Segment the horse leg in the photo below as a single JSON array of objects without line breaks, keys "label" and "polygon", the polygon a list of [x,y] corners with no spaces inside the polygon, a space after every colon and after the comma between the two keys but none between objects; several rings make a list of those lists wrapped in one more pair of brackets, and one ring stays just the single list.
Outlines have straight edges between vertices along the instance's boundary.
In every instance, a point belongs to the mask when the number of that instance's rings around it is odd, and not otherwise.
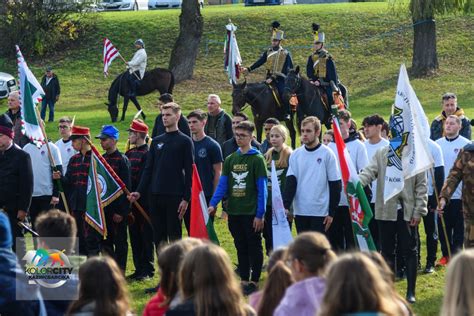
[{"label": "horse leg", "polygon": [[124,121],[125,119],[125,117],[129,101],[129,97],[127,96],[125,96],[124,99],[122,114],[121,121]]},{"label": "horse leg", "polygon": [[257,135],[257,140],[260,144],[262,141],[262,135],[263,125],[263,121],[259,120],[260,119],[255,119],[254,121],[255,123]]},{"label": "horse leg", "polygon": [[290,120],[288,120],[285,122],[287,127],[289,131],[291,141],[291,145],[294,150],[296,147],[296,131],[294,125],[294,113],[292,113],[291,116]]},{"label": "horse leg", "polygon": [[[130,98],[133,104],[136,106],[137,110],[138,111],[142,110],[141,107],[136,98],[137,97],[134,97]],[[141,114],[141,115],[144,121],[146,118],[146,116],[144,112],[142,111]]]}]

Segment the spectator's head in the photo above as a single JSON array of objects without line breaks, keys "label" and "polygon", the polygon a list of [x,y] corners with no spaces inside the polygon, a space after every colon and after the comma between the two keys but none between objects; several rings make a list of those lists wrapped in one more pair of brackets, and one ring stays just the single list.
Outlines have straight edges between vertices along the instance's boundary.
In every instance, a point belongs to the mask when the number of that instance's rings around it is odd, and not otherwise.
[{"label": "spectator's head", "polygon": [[[337,259],[330,267],[326,281],[328,291],[325,292],[319,315],[327,316],[366,312],[380,313],[384,315],[402,315],[403,312],[399,304],[394,299],[390,286],[386,283],[374,262],[366,256],[359,252],[359,253],[346,254]],[[346,298],[343,300],[339,299],[342,297]]]},{"label": "spectator's head", "polygon": [[159,256],[158,265],[161,274],[160,287],[163,293],[166,297],[166,301],[165,303],[167,306],[171,302],[178,292],[178,274],[183,260],[188,253],[197,246],[202,245],[202,241],[194,238],[186,238],[166,246],[159,251],[158,258]]},{"label": "spectator's head", "polygon": [[4,151],[12,145],[13,141],[14,134],[13,127],[13,123],[10,118],[7,114],[1,114],[0,117],[0,151],[2,152]]},{"label": "spectator's head", "polygon": [[79,271],[79,295],[78,300],[74,301],[69,309],[68,314],[78,313],[82,307],[91,303],[95,303],[94,315],[126,315],[130,310],[129,297],[126,282],[122,272],[116,263],[115,260],[107,256],[89,258],[85,263],[80,266]]},{"label": "spectator's head", "polygon": [[235,128],[235,135],[234,135],[238,146],[242,148],[243,147],[250,146],[252,140],[253,134],[255,127],[253,123],[248,121],[242,121],[244,122],[240,122]]},{"label": "spectator's head", "polygon": [[279,120],[275,118],[268,118],[264,123],[264,125],[263,125],[267,141],[270,141],[270,132],[272,128],[273,127],[280,124]]},{"label": "spectator's head", "polygon": [[47,66],[45,70],[45,75],[49,78],[51,78],[53,75],[53,70],[51,66]]},{"label": "spectator's head", "polygon": [[63,140],[67,140],[69,139],[71,135],[71,131],[72,119],[68,116],[64,116],[59,119],[59,123],[58,127],[60,135]]},{"label": "spectator's head", "polygon": [[96,135],[96,139],[100,139],[100,143],[103,150],[104,150],[108,153],[110,153],[114,152],[117,148],[117,144],[119,137],[119,131],[115,126],[111,125],[103,125],[102,128],[101,132],[97,137]]},{"label": "spectator's head", "polygon": [[273,146],[265,154],[268,165],[270,166],[273,159],[273,152],[278,150],[279,154],[279,158],[275,163],[276,167],[280,168],[284,168],[288,167],[288,163],[289,157],[292,152],[292,148],[285,143],[288,136],[288,131],[284,126],[279,124],[280,125],[274,125],[271,130],[269,134],[270,138],[270,144]]},{"label": "spectator's head", "polygon": [[450,138],[454,138],[458,136],[462,126],[461,121],[459,117],[455,115],[449,115],[446,119],[444,126],[444,129],[446,137]]},{"label": "spectator's head", "polygon": [[172,94],[168,93],[162,93],[158,99],[158,103],[157,104],[161,111],[161,106],[168,103],[174,102],[174,99]]},{"label": "spectator's head", "polygon": [[235,113],[232,119],[232,126],[233,132],[235,135],[235,127],[240,123],[244,121],[248,121],[248,117],[245,113],[241,112]]},{"label": "spectator's head", "polygon": [[334,134],[333,130],[327,130],[323,135],[322,140],[323,144],[327,146],[328,145],[332,142],[334,141]]},{"label": "spectator's head", "polygon": [[457,108],[457,98],[455,94],[453,93],[445,93],[442,97],[442,104],[443,110],[446,116],[452,115],[456,112]]},{"label": "spectator's head", "polygon": [[202,135],[203,132],[204,134],[204,128],[206,124],[207,118],[207,114],[203,111],[199,109],[193,111],[187,115],[187,118],[190,130],[193,135]]},{"label": "spectator's head", "polygon": [[312,147],[317,145],[319,141],[318,137],[319,137],[321,130],[321,125],[320,121],[317,117],[313,116],[308,116],[302,121],[301,126],[301,143],[309,147]]},{"label": "spectator's head", "polygon": [[474,285],[472,281],[472,277],[474,274],[474,249],[470,248],[457,254],[448,265],[444,295],[443,304],[440,315],[446,316],[469,315],[474,315]]},{"label": "spectator's head", "polygon": [[367,139],[372,140],[377,140],[381,138],[381,133],[383,125],[385,121],[384,120],[380,115],[376,114],[370,116],[368,116],[363,119],[362,125],[364,129],[364,134]]},{"label": "spectator's head", "polygon": [[63,250],[64,248],[66,254],[70,254],[74,246],[76,239],[77,228],[75,219],[70,215],[57,209],[52,209],[39,215],[35,222],[35,227],[39,237],[39,245],[43,248]]},{"label": "spectator's head", "polygon": [[19,91],[17,90],[10,92],[8,98],[8,108],[11,112],[16,113],[20,110],[20,102]]},{"label": "spectator's head", "polygon": [[168,129],[173,128],[177,130],[177,125],[181,115],[181,110],[180,106],[176,103],[172,102],[164,104],[161,108],[162,118],[164,127]]},{"label": "spectator's head", "polygon": [[351,131],[352,123],[351,114],[349,111],[345,110],[341,110],[338,112],[339,118],[339,124],[341,132],[341,134],[343,138],[344,139],[348,137]]},{"label": "spectator's head", "polygon": [[0,248],[3,249],[11,249],[13,243],[10,225],[9,219],[7,215],[7,214],[2,211],[0,211]]},{"label": "spectator's head", "polygon": [[336,257],[335,253],[332,251],[330,243],[323,234],[315,232],[306,232],[297,236],[288,248],[288,262],[290,264],[295,280],[300,281],[307,278],[317,276],[324,276],[326,272],[327,267]]},{"label": "spectator's head", "polygon": [[211,94],[208,96],[207,103],[207,107],[209,115],[214,116],[215,116],[220,113],[221,109],[221,101],[220,97],[216,94]]},{"label": "spectator's head", "polygon": [[148,130],[149,130],[148,126],[140,119],[134,119],[131,123],[129,129],[127,130],[129,133],[128,139],[129,139],[130,144],[135,145],[140,145],[144,143],[148,134]]},{"label": "spectator's head", "polygon": [[384,123],[382,125],[381,133],[381,137],[387,140],[389,139],[389,126],[387,122],[385,120]]},{"label": "spectator's head", "polygon": [[193,299],[196,315],[236,315],[240,316],[247,315],[247,312],[239,284],[233,270],[231,261],[227,253],[221,247],[208,243],[192,250],[184,259],[180,272],[179,280],[181,295],[183,300]]}]

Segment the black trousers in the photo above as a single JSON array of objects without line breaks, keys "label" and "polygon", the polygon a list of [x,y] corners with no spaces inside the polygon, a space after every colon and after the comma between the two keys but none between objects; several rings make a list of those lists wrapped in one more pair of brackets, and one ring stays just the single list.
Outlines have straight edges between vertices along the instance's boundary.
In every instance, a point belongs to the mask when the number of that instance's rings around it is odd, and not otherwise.
[{"label": "black trousers", "polygon": [[295,215],[295,222],[297,233],[299,234],[306,231],[314,231],[326,234],[325,230],[324,229],[324,224],[323,224],[325,217],[313,216],[307,216]]},{"label": "black trousers", "polygon": [[79,252],[80,255],[84,256],[88,255],[87,250],[86,235],[90,232],[89,227],[90,225],[86,223],[84,217],[86,212],[82,211],[72,211],[72,216],[75,218],[77,227],[77,240],[78,244]]},{"label": "black trousers", "polygon": [[12,248],[13,252],[15,252],[19,261],[21,262],[22,258],[26,255],[26,243],[24,237],[24,232],[23,228],[18,225],[17,212],[16,210],[5,209],[9,219],[11,232],[12,236],[12,243],[13,241]]},{"label": "black trousers", "polygon": [[261,232],[255,232],[253,227],[254,215],[228,215],[228,228],[234,240],[234,244],[237,251],[239,273],[242,281],[249,281],[258,282],[261,274],[263,262],[263,253],[261,236]]},{"label": "black trousers", "polygon": [[377,251],[381,252],[381,243],[379,233],[379,229],[378,220],[375,219],[375,205],[374,203],[370,203],[370,206],[372,210],[374,216],[373,217],[369,223],[369,229],[371,233],[374,243],[376,247]]},{"label": "black trousers", "polygon": [[405,221],[403,217],[404,211],[402,209],[398,211],[397,221],[391,221],[379,220],[379,232],[381,239],[381,249],[382,255],[395,273],[397,265],[395,259],[396,247],[399,248],[400,254],[406,261],[417,261],[417,227],[413,227],[409,225],[409,222]]},{"label": "black trousers", "polygon": [[355,246],[355,244],[352,223],[350,215],[348,206],[338,206],[335,213],[333,220],[328,232],[329,240],[334,250],[339,251],[353,249]]},{"label": "black trousers", "polygon": [[[153,231],[152,227],[137,210],[132,210],[134,217],[134,222],[128,225],[133,261],[135,269],[135,273],[139,275],[147,275],[152,276],[154,273],[154,254]],[[142,206],[147,210],[147,206]]]},{"label": "black trousers", "polygon": [[[265,242],[265,247],[267,256],[271,256],[270,255],[273,250],[273,218],[272,206],[271,205],[267,205],[267,206],[264,218],[264,226],[263,235]],[[288,221],[290,227],[290,231],[292,228],[292,221]]]},{"label": "black trousers", "polygon": [[150,198],[150,212],[153,229],[155,246],[159,247],[161,243],[167,243],[171,241],[181,239],[182,235],[181,221],[178,216],[178,207],[182,200],[182,197],[178,196],[152,194]]},{"label": "black trousers", "polygon": [[[42,196],[32,197],[32,199],[29,211],[29,215],[31,223],[33,230],[35,230],[35,225],[36,219],[40,213],[45,212],[51,209],[51,204],[50,204],[52,196],[48,195],[46,196]],[[37,243],[37,239],[33,237],[33,241],[36,249]]]},{"label": "black trousers", "polygon": [[[462,211],[462,201],[458,199],[455,199],[450,201],[445,208],[444,217],[448,239],[451,249],[451,255],[453,256],[462,249],[464,240],[464,221]],[[439,235],[440,240],[441,248],[443,256],[448,257],[448,252],[444,234],[441,222],[439,219],[438,224]]]},{"label": "black trousers", "polygon": [[[427,251],[426,262],[427,263],[434,265],[437,257],[438,240],[439,230],[437,233],[436,231],[438,219],[435,215],[433,207],[433,205],[429,205],[432,203],[429,203],[428,208],[428,214],[423,218],[423,222],[426,236],[426,247]],[[429,200],[431,200],[435,197],[430,195]]]}]

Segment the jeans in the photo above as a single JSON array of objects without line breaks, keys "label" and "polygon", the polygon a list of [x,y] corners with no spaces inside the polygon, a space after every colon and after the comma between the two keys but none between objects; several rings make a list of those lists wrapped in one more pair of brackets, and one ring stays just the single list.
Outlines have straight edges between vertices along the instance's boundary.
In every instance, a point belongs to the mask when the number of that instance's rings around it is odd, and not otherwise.
[{"label": "jeans", "polygon": [[46,110],[49,105],[49,117],[48,121],[51,122],[55,121],[54,120],[54,116],[55,102],[57,102],[53,99],[46,99],[46,98],[42,100],[41,111],[40,115],[42,120],[44,121],[46,116]]}]

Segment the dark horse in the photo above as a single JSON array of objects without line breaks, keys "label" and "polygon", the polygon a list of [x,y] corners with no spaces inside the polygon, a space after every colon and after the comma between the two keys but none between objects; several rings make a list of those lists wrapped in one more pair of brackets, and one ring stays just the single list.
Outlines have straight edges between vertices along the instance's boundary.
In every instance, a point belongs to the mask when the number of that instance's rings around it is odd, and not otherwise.
[{"label": "dark horse", "polygon": [[[115,77],[117,78],[112,83],[108,95],[108,103],[106,103],[112,122],[116,122],[117,120],[119,110],[117,103],[118,95],[120,95],[124,98],[122,116],[121,121],[124,121],[129,100],[131,100],[139,112],[141,109],[136,97],[129,97],[129,85],[127,79],[127,71]],[[172,93],[174,85],[174,76],[170,70],[159,68],[155,68],[146,72],[137,89],[137,95],[140,96],[146,95],[157,90],[162,94],[165,93]],[[145,120],[145,115],[142,111],[142,116]]]},{"label": "dark horse", "polygon": [[[275,100],[271,88],[265,83],[247,83],[245,82],[241,84],[233,84],[233,88],[232,97],[233,101],[232,112],[234,114],[243,110],[245,104],[248,103],[250,106],[252,111],[257,132],[257,140],[261,143],[263,125],[266,119],[272,117],[277,118],[281,117],[281,113]],[[288,128],[290,135],[292,148],[295,148],[296,143],[295,142],[296,132],[293,123],[293,114],[290,120],[285,122]]]}]

